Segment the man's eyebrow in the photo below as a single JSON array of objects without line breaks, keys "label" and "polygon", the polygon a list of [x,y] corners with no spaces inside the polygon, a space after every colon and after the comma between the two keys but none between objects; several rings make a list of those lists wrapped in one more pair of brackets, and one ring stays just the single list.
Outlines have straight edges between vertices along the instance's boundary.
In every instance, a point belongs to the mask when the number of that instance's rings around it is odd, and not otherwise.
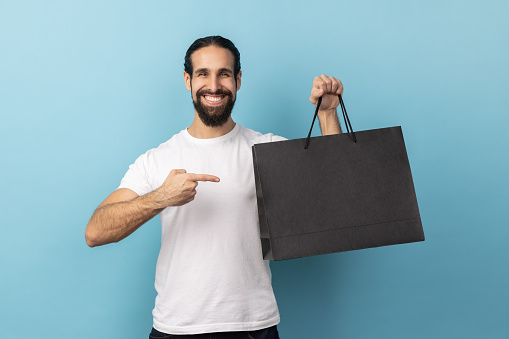
[{"label": "man's eyebrow", "polygon": [[198,68],[200,69],[196,69],[194,72],[194,73],[209,72],[209,69],[207,68]]},{"label": "man's eyebrow", "polygon": [[[194,73],[203,73],[201,72],[209,73],[210,71],[210,69],[206,68],[199,68],[194,71]],[[226,72],[229,73],[233,73],[232,69],[228,68],[220,68],[218,71],[218,73],[222,73]]]},{"label": "man's eyebrow", "polygon": [[229,73],[233,73],[233,71],[229,68],[221,68],[220,70],[219,68],[219,73],[227,72]]}]

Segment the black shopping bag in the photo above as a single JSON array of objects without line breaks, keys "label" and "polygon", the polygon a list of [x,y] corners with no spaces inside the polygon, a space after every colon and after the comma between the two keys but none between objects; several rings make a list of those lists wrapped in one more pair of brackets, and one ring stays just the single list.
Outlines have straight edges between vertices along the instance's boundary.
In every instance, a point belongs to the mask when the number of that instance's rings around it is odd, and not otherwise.
[{"label": "black shopping bag", "polygon": [[[339,97],[348,133],[310,138],[311,129],[308,138],[259,144],[252,146],[262,248],[264,259],[280,260],[404,243],[423,241],[424,236],[409,163],[403,138],[401,127],[395,127],[353,132],[341,96]],[[313,121],[312,130],[321,101],[320,97]]]}]

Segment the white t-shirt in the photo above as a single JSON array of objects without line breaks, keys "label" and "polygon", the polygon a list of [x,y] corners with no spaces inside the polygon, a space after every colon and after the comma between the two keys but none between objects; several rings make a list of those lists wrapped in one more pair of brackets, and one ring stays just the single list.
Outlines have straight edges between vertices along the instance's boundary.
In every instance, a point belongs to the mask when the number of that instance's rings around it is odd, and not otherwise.
[{"label": "white t-shirt", "polygon": [[271,134],[264,135],[236,124],[232,131],[220,137],[209,139],[198,139],[191,136],[186,129],[175,135],[168,141],[142,155],[130,166],[119,187],[131,189],[139,195],[144,195],[160,187],[172,169],[184,169],[190,173],[214,175],[220,177],[220,182],[199,182],[195,199],[188,204],[178,207],[168,207],[160,213],[162,228],[161,247],[156,268],[155,288],[157,295],[153,312],[154,321],[153,326],[159,331],[172,334],[194,334],[211,332],[250,331],[269,327],[279,323],[279,314],[271,283],[271,275],[268,261],[263,261],[260,241],[251,145],[258,143],[286,140]]}]

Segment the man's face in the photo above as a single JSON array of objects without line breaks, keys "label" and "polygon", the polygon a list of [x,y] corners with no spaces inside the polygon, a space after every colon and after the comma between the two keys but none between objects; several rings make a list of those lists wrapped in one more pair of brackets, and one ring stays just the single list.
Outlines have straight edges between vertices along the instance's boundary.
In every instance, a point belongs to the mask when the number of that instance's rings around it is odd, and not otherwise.
[{"label": "man's face", "polygon": [[240,89],[241,79],[241,71],[237,76],[237,82],[234,76],[234,55],[227,49],[215,46],[209,46],[196,50],[191,56],[191,60],[193,71],[192,77],[188,73],[184,72],[184,77],[187,89],[191,91],[194,107],[202,122],[206,125],[212,127],[220,126],[227,122],[231,114],[236,98],[236,92]]}]

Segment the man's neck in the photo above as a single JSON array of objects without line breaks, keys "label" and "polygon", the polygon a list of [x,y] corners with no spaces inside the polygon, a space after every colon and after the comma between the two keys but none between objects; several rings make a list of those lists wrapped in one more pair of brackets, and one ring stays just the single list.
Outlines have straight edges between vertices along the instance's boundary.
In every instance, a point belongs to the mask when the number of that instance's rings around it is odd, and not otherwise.
[{"label": "man's neck", "polygon": [[235,122],[230,117],[226,123],[221,126],[215,127],[210,127],[205,125],[201,120],[195,111],[195,116],[193,121],[191,125],[187,130],[190,135],[196,138],[202,139],[206,139],[219,137],[228,133],[233,130],[235,126]]}]

